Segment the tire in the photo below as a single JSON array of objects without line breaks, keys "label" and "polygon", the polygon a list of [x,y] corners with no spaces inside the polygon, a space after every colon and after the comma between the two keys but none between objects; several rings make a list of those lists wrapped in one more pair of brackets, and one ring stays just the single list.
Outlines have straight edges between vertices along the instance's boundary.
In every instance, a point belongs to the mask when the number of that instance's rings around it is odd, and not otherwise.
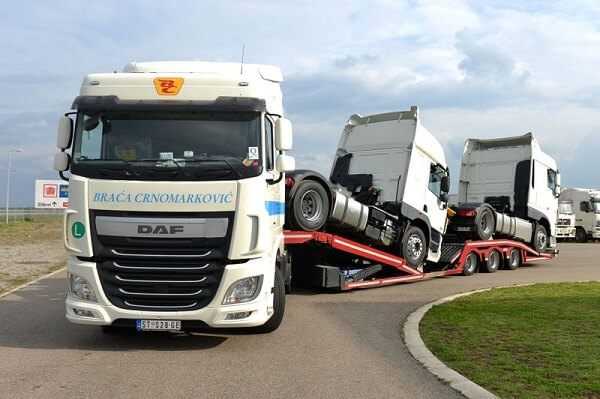
[{"label": "tire", "polygon": [[285,305],[285,290],[283,278],[280,271],[276,269],[275,274],[274,288],[273,309],[273,313],[266,323],[261,326],[253,327],[249,328],[249,332],[260,334],[270,333],[276,330],[281,323],[284,315]]},{"label": "tire", "polygon": [[532,245],[535,250],[540,253],[544,252],[547,248],[548,244],[548,235],[546,230],[544,226],[540,224],[537,224],[534,231],[533,240]]},{"label": "tire", "polygon": [[495,225],[495,219],[494,212],[488,207],[481,207],[477,212],[475,219],[476,234],[478,239],[484,240],[488,240],[492,239],[493,234]]},{"label": "tire", "polygon": [[493,273],[497,271],[500,266],[501,261],[501,257],[500,253],[496,250],[493,250],[488,254],[488,258],[485,264],[485,271],[488,273]]},{"label": "tire", "polygon": [[462,273],[465,276],[469,276],[473,274],[474,274],[477,269],[479,261],[478,258],[477,254],[474,252],[470,252],[466,257],[464,263]]},{"label": "tire", "polygon": [[291,224],[297,229],[305,231],[316,231],[322,229],[329,215],[329,200],[326,190],[320,183],[310,180],[306,180],[301,182],[292,199],[291,210]]},{"label": "tire", "polygon": [[581,227],[576,227],[575,241],[579,243],[582,243],[587,242],[588,238],[587,239],[587,234],[583,228]]},{"label": "tire", "polygon": [[416,226],[410,226],[405,233],[402,240],[402,255],[409,266],[418,269],[416,270],[422,271],[423,264],[427,251],[427,246],[425,236],[422,230]]},{"label": "tire", "polygon": [[518,248],[513,248],[510,252],[508,257],[506,260],[505,266],[507,270],[515,270],[520,266],[521,262],[521,252]]}]

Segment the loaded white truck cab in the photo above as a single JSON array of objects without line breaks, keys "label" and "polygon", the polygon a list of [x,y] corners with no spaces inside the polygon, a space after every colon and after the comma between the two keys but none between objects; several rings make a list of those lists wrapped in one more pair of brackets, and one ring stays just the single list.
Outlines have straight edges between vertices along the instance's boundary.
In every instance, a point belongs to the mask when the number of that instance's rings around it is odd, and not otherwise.
[{"label": "loaded white truck cab", "polygon": [[596,239],[600,238],[600,190],[581,188],[566,188],[560,193],[559,201],[572,201],[575,215],[575,229],[576,227],[575,238],[577,242],[584,242],[590,239]]},{"label": "loaded white truck cab", "polygon": [[464,230],[469,231],[467,227],[462,226],[460,220],[466,212],[465,208],[479,207],[476,213],[480,219],[476,224],[467,223],[479,229],[481,239],[491,238],[492,234],[499,236],[511,236],[530,243],[539,252],[556,247],[556,223],[558,203],[557,198],[560,192],[560,177],[555,160],[542,151],[532,132],[521,136],[483,140],[477,139],[466,139],[461,165],[458,193],[458,216],[453,224],[454,231],[460,233]]},{"label": "loaded white truck cab", "polygon": [[69,293],[66,302],[66,316],[70,322],[107,326],[128,326],[143,330],[175,330],[202,327],[255,327],[256,332],[270,332],[278,327],[283,315],[285,303],[284,287],[290,279],[283,239],[284,207],[284,173],[294,169],[294,159],[284,154],[292,145],[291,124],[283,116],[280,70],[273,66],[230,63],[184,62],[129,63],[121,73],[91,74],[84,78],[79,96],[73,102],[73,110],[60,120],[55,167],[64,179],[63,171],[70,170],[69,205],[64,217],[64,242],[69,256],[67,265]]},{"label": "loaded white truck cab", "polygon": [[309,231],[318,230],[326,224],[327,230],[343,233],[347,237],[353,237],[369,244],[403,256],[410,266],[421,268],[424,261],[437,262],[441,255],[442,237],[446,229],[449,182],[448,170],[442,146],[428,130],[421,124],[417,107],[413,106],[410,110],[378,114],[368,116],[352,115],[343,129],[335,156],[329,181],[313,172],[297,171],[290,175],[293,185],[288,188],[288,225],[293,229]]}]

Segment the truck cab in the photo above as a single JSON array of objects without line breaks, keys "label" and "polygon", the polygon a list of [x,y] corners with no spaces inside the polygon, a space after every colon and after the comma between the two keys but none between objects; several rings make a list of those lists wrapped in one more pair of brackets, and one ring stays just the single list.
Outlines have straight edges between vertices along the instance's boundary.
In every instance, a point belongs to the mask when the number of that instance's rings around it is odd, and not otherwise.
[{"label": "truck cab", "polygon": [[575,238],[576,234],[575,221],[575,216],[573,202],[572,200],[561,200],[559,196],[558,206],[557,225],[557,239],[570,239]]},{"label": "truck cab", "polygon": [[575,238],[577,242],[584,242],[590,239],[596,239],[600,238],[600,190],[581,188],[566,188],[560,193],[559,201],[572,201],[575,215]]},{"label": "truck cab", "polygon": [[471,139],[466,140],[462,158],[458,194],[458,202],[461,206],[483,204],[494,211],[493,220],[489,220],[490,228],[490,239],[492,233],[513,236],[532,243],[535,249],[541,252],[556,246],[556,218],[558,205],[557,198],[560,192],[560,176],[555,160],[542,151],[532,132],[521,136],[485,140]]},{"label": "truck cab", "polygon": [[66,305],[66,316],[70,322],[107,326],[135,326],[139,329],[184,329],[199,326],[222,327],[254,327],[265,332],[275,330],[283,317],[286,270],[283,236],[284,173],[293,170],[295,161],[284,152],[291,149],[291,124],[283,116],[280,70],[274,66],[195,62],[128,63],[121,73],[91,74],[84,77],[79,96],[73,101],[73,111],[61,119],[57,143],[61,151],[55,158],[55,167],[65,179],[64,171],[69,170],[69,204],[64,217],[64,243],[69,255],[67,266],[69,289]]},{"label": "truck cab", "polygon": [[315,173],[297,172],[291,175],[294,185],[288,192],[289,227],[303,230],[317,230],[324,226],[328,230],[342,233],[347,237],[354,237],[377,247],[387,247],[388,251],[401,254],[412,267],[420,268],[425,260],[437,263],[441,255],[442,237],[446,229],[449,174],[442,146],[428,130],[421,124],[417,107],[413,106],[410,110],[378,114],[368,116],[352,115],[343,129],[335,156],[329,181]]}]

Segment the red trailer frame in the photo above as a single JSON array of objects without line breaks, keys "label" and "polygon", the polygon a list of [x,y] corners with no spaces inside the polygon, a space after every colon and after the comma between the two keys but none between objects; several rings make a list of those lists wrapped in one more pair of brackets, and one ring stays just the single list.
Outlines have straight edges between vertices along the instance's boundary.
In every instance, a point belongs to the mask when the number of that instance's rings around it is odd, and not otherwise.
[{"label": "red trailer frame", "polygon": [[333,234],[321,232],[289,231],[284,231],[285,245],[295,245],[308,243],[312,241],[329,246],[337,250],[349,253],[359,257],[384,264],[406,274],[392,277],[366,279],[362,281],[346,281],[341,290],[349,290],[357,288],[365,288],[389,285],[405,282],[409,282],[436,277],[453,275],[462,273],[466,256],[473,251],[479,258],[480,262],[487,261],[490,253],[495,250],[499,252],[504,260],[513,249],[518,249],[521,255],[520,264],[541,260],[548,260],[554,258],[554,254],[537,252],[522,242],[504,239],[481,241],[469,241],[465,242],[463,249],[450,260],[448,269],[444,270],[424,273],[408,266],[403,258],[388,253]]}]

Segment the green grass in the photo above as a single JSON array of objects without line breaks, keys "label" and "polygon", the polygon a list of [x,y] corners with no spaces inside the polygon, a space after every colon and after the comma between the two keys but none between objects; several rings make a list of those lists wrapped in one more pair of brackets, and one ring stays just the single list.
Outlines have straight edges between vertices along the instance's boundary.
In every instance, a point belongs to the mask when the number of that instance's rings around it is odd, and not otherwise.
[{"label": "green grass", "polygon": [[17,245],[29,242],[30,243],[54,241],[61,241],[62,233],[62,219],[51,219],[42,221],[34,221],[12,222],[8,224],[0,223],[0,247],[12,245]]},{"label": "green grass", "polygon": [[502,398],[600,398],[600,282],[584,283],[560,283],[498,289],[475,294],[432,308],[421,321],[420,329],[423,340],[429,349],[448,366]]}]

